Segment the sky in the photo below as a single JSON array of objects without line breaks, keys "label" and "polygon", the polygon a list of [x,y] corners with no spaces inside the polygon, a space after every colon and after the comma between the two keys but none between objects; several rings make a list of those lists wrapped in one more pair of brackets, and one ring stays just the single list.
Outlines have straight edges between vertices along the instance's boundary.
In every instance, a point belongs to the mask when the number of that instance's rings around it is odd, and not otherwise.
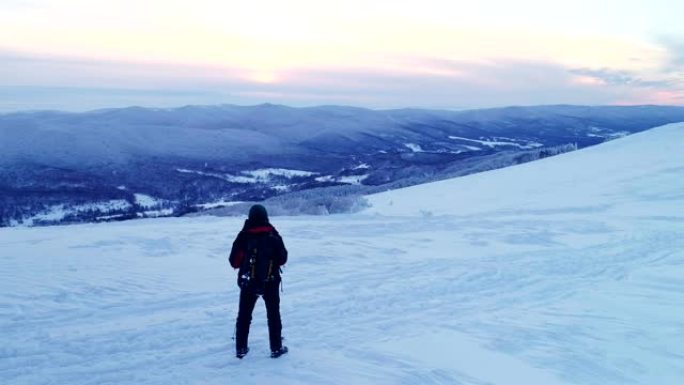
[{"label": "sky", "polygon": [[127,106],[170,107],[191,104],[243,104],[275,103],[299,106],[338,104],[377,108],[411,107],[457,109],[521,105],[562,104],[613,105],[650,104],[684,105],[684,2],[677,0],[469,0],[342,0],[249,0],[145,0],[0,0],[0,111],[39,109],[83,110]]}]

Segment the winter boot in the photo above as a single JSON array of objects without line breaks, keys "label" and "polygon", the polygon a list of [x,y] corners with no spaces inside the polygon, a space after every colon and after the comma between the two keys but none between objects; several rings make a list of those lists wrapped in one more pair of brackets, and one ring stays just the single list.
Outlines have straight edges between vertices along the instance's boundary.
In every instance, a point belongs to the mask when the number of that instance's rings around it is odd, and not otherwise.
[{"label": "winter boot", "polygon": [[247,347],[245,348],[237,349],[236,353],[236,357],[240,359],[241,359],[249,352],[249,348]]},{"label": "winter boot", "polygon": [[283,346],[278,349],[271,352],[271,358],[277,358],[288,352],[288,350],[287,346]]}]

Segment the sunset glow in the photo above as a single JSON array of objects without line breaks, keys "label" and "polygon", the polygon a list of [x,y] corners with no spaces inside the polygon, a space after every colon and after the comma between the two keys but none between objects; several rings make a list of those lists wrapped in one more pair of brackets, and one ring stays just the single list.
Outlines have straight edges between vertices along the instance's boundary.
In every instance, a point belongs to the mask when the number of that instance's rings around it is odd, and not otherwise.
[{"label": "sunset glow", "polygon": [[[632,94],[636,103],[662,99],[666,104],[684,104],[681,38],[684,28],[675,15],[684,14],[684,5],[670,1],[597,1],[549,2],[526,0],[513,3],[500,0],[473,2],[429,0],[423,1],[350,1],[340,2],[300,0],[285,2],[260,0],[247,2],[207,0],[183,1],[21,0],[13,0],[0,4],[0,54],[5,59],[0,66],[0,87],[49,87],[110,88],[170,90],[212,93],[213,99],[188,99],[186,103],[225,102],[248,104],[262,102],[313,104],[333,102],[381,107],[419,106],[424,107],[454,108],[518,104],[574,103],[579,104],[619,104],[625,94]],[[473,101],[438,86],[468,89],[483,96]],[[240,97],[247,94],[280,95],[276,100],[260,97]],[[609,80],[619,73],[624,85]],[[411,96],[417,93],[429,96],[420,101]],[[527,91],[518,85],[519,80],[529,83]],[[541,97],[557,90],[556,98]],[[544,83],[533,83],[542,77]],[[407,87],[396,87],[402,81]]]}]

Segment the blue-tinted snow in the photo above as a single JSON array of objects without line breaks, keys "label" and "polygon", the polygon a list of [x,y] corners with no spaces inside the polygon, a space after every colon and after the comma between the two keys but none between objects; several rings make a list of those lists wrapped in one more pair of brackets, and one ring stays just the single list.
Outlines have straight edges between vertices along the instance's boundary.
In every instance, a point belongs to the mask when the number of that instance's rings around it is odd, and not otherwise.
[{"label": "blue-tinted snow", "polygon": [[265,312],[260,302],[255,312],[249,354],[244,360],[235,360],[232,336],[238,296],[234,271],[228,266],[227,252],[243,221],[238,218],[173,218],[46,228],[6,228],[0,230],[0,382],[4,384],[267,384],[602,384],[679,385],[684,377],[682,330],[684,323],[684,156],[684,125],[671,125],[588,149],[516,167],[371,196],[374,206],[363,214],[319,217],[281,217],[274,219],[291,253],[285,272],[282,313],[289,354],[277,360],[269,359]]}]

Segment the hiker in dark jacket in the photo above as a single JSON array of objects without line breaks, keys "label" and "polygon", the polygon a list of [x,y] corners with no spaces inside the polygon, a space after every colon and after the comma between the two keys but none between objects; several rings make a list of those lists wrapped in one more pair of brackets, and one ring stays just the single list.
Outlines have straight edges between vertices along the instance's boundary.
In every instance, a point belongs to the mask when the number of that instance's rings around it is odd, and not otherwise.
[{"label": "hiker in dark jacket", "polygon": [[282,327],[279,307],[280,301],[279,293],[280,275],[280,267],[287,262],[287,251],[278,232],[269,222],[266,209],[261,205],[255,205],[250,208],[249,216],[240,232],[233,243],[230,258],[230,263],[233,268],[238,269],[238,284],[241,290],[239,308],[236,326],[236,357],[243,358],[249,350],[248,345],[248,336],[254,307],[259,296],[263,296],[267,312],[271,357],[276,358],[288,351],[287,347],[282,345],[281,331]]}]

